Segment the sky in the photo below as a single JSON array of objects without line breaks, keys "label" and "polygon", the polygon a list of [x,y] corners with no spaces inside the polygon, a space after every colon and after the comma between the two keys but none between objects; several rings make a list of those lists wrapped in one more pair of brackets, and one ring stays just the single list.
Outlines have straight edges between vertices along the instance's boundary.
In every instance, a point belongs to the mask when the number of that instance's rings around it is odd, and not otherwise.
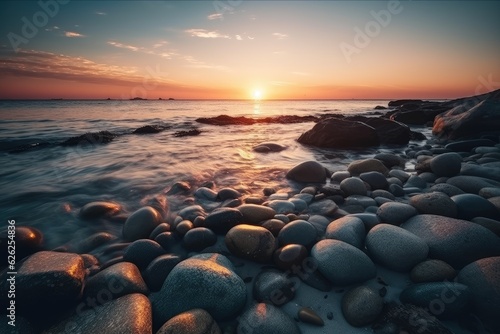
[{"label": "sky", "polygon": [[500,18],[500,1],[248,1],[236,0],[177,1],[94,1],[42,0],[38,1],[0,1],[0,99],[48,99],[53,98],[76,99],[126,99],[137,97],[152,99],[352,99],[453,98],[474,95],[500,88]]}]

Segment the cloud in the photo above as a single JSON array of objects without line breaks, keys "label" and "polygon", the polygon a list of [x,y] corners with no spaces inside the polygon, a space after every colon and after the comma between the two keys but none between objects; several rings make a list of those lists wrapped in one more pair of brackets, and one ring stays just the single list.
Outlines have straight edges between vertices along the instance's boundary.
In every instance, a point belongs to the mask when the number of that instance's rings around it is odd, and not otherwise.
[{"label": "cloud", "polygon": [[75,32],[67,31],[65,31],[65,37],[74,38],[85,37],[85,35]]},{"label": "cloud", "polygon": [[190,34],[192,37],[207,38],[220,38],[229,39],[232,37],[225,35],[218,33],[220,32],[214,31],[210,31],[203,29],[187,29],[189,30],[185,30],[185,32]]},{"label": "cloud", "polygon": [[141,48],[130,45],[128,45],[117,42],[112,41],[108,41],[107,44],[111,45],[118,48],[128,49],[129,50],[134,51],[134,52],[139,50]]},{"label": "cloud", "polygon": [[107,13],[99,11],[98,10],[95,14],[102,16],[106,16],[107,14]]},{"label": "cloud", "polygon": [[288,37],[288,35],[287,34],[279,33],[276,32],[276,33],[271,34],[276,37],[276,38],[280,40],[287,39]]},{"label": "cloud", "polygon": [[205,62],[199,60],[192,56],[186,55],[188,56],[182,56],[181,59],[182,59],[189,63],[190,64],[186,66],[190,68],[205,69],[212,69],[216,70],[225,71],[229,70],[229,68],[225,66],[219,65],[206,64]]},{"label": "cloud", "polygon": [[237,35],[235,36],[236,40],[237,40],[241,41],[242,39],[243,38],[239,35]]},{"label": "cloud", "polygon": [[256,38],[249,36],[246,37],[250,40],[254,40]]},{"label": "cloud", "polygon": [[168,41],[160,41],[156,43],[153,46],[154,49],[159,48],[161,47],[169,44]]},{"label": "cloud", "polygon": [[107,44],[115,47],[118,48],[129,50],[135,52],[140,52],[152,55],[158,56],[169,59],[174,55],[176,55],[176,53],[172,52],[164,52],[155,50],[162,46],[167,44],[168,42],[164,41],[157,43],[153,45],[153,49],[125,44],[119,42],[113,41],[108,41]]},{"label": "cloud", "polygon": [[207,18],[209,20],[223,19],[223,14],[221,13],[213,13],[215,14],[208,15]]}]

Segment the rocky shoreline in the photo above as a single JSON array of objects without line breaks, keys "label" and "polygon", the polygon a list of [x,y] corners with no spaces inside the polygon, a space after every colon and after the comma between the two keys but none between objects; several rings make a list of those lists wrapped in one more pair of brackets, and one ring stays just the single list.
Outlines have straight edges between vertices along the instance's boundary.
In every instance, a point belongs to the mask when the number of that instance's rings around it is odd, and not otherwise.
[{"label": "rocky shoreline", "polygon": [[[346,170],[328,170],[317,161],[306,161],[289,170],[286,176],[291,187],[285,189],[263,188],[261,193],[246,193],[237,189],[219,188],[211,180],[201,184],[175,183],[165,190],[164,197],[152,199],[147,205],[123,218],[123,207],[114,202],[92,202],[80,208],[80,219],[87,222],[118,221],[122,226],[120,235],[101,232],[77,243],[50,250],[44,248],[43,234],[30,226],[16,226],[15,328],[3,320],[0,327],[2,333],[282,333],[359,332],[371,330],[375,333],[494,333],[500,331],[500,322],[496,314],[500,305],[500,133],[496,127],[499,95],[498,91],[480,96],[446,102],[394,101],[388,105],[397,109],[384,113],[384,121],[370,124],[365,118],[328,118],[318,121],[307,145],[334,147],[337,143],[320,131],[340,122],[363,128],[361,132],[349,130],[343,134],[368,134],[366,139],[353,138],[346,147],[380,144],[381,134],[401,145],[411,141],[410,130],[400,123],[403,117],[414,120],[419,113],[433,119],[433,138],[421,143],[411,143],[399,153],[380,153],[369,159],[352,161]],[[7,263],[2,263],[0,294],[3,313],[8,312],[10,284]],[[267,143],[261,152],[274,152],[285,148],[275,143]],[[3,253],[7,254],[8,234],[5,230],[0,239]],[[385,130],[377,132],[376,126],[383,126]],[[492,126],[484,127],[486,118]]]}]

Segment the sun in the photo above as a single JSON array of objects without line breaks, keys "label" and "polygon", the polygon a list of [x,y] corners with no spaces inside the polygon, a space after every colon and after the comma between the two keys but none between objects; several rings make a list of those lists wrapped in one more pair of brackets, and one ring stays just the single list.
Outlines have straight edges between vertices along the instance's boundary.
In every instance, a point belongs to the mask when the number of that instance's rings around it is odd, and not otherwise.
[{"label": "sun", "polygon": [[255,101],[256,100],[261,100],[263,96],[263,94],[262,90],[258,89],[257,89],[253,91],[252,95]]}]

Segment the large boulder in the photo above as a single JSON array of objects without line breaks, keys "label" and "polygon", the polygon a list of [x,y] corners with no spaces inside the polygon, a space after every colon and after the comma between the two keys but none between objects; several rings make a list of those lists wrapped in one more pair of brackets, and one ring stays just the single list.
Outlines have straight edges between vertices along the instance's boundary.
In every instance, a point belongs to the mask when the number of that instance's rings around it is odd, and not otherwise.
[{"label": "large boulder", "polygon": [[350,121],[334,118],[328,118],[318,122],[313,128],[303,133],[298,139],[300,143],[319,147],[334,148],[346,148],[369,147],[378,145],[380,143],[377,131],[372,127],[362,122]]},{"label": "large boulder", "polygon": [[407,144],[410,139],[410,128],[406,125],[392,120],[381,118],[372,117],[356,116],[351,116],[346,118],[346,120],[353,121],[357,121],[362,122],[374,128],[377,133],[381,144],[387,144],[400,145]]},{"label": "large boulder", "polygon": [[229,230],[224,239],[227,247],[231,253],[239,257],[258,262],[268,262],[271,260],[273,253],[277,247],[277,243],[275,238],[269,230],[263,227],[244,224],[240,224]]}]

